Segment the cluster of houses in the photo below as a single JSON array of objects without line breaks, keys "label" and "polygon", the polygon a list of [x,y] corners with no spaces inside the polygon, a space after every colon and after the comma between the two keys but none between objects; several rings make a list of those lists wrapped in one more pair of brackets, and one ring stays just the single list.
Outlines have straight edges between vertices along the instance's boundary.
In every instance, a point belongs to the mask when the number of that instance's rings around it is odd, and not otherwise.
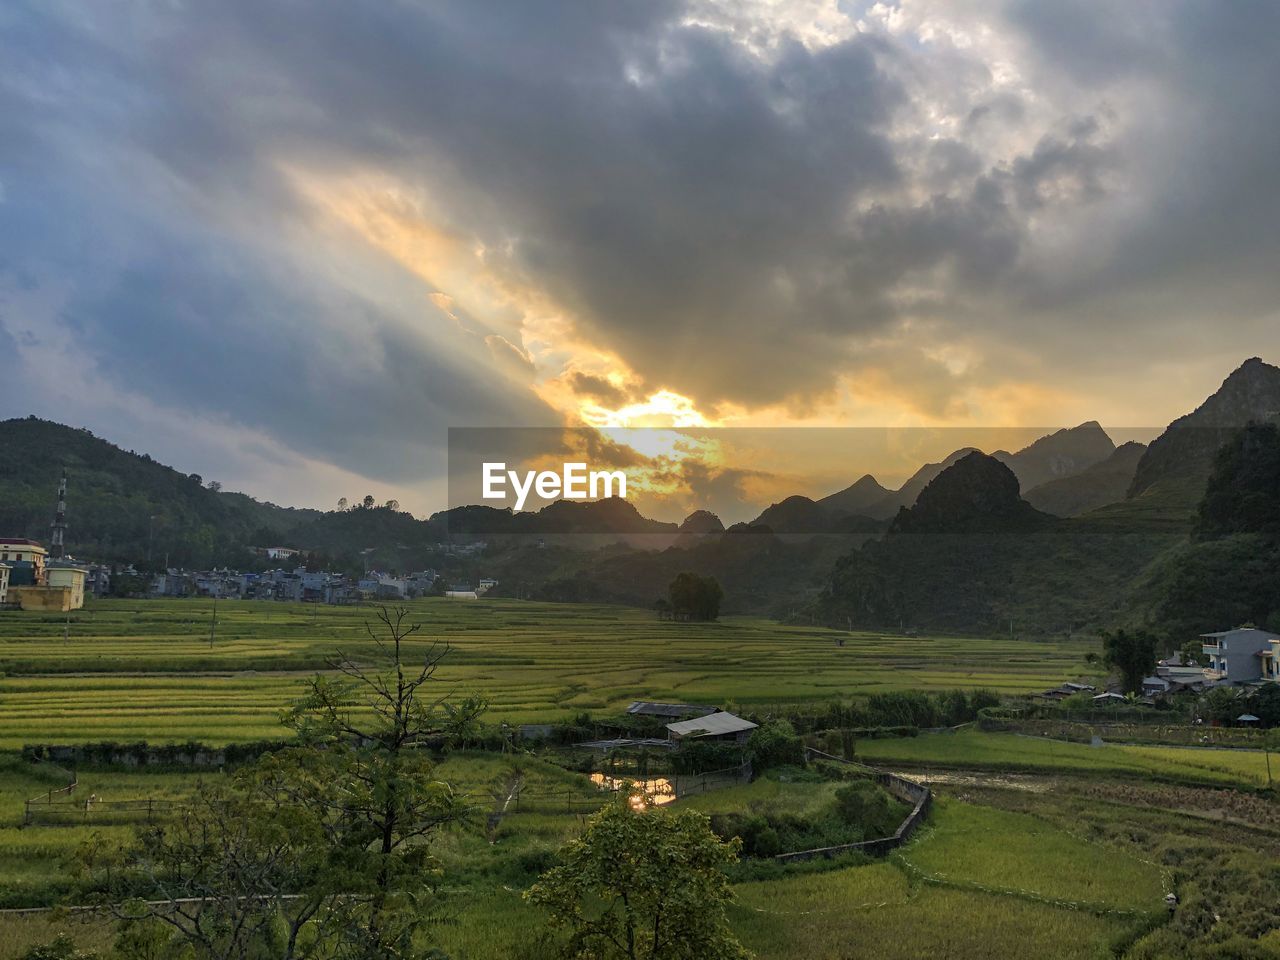
[{"label": "cluster of houses", "polygon": [[[429,569],[400,576],[374,571],[357,578],[329,572],[311,572],[301,567],[246,573],[230,569],[194,570],[170,568],[145,580],[145,596],[158,598],[207,597],[226,599],[301,601],[335,604],[353,603],[364,600],[404,600],[436,593],[459,599],[476,599],[498,585],[497,579],[481,578],[474,586],[468,583],[452,584],[442,592],[439,588],[440,573]],[[0,538],[0,607],[47,611],[69,611],[83,607],[86,596],[108,596],[113,576],[144,579],[132,565],[112,568],[102,564],[80,562],[71,558],[51,559],[44,545],[30,539]],[[263,555],[275,559],[289,559],[302,553],[292,548],[263,548]]]},{"label": "cluster of houses", "polygon": [[[369,600],[394,600],[412,599],[429,595],[436,591],[440,575],[437,571],[429,569],[400,576],[373,571],[355,579],[338,573],[307,571],[303,566],[291,570],[275,569],[258,573],[244,573],[228,569],[205,571],[168,570],[152,578],[148,591],[152,597],[213,597],[224,599],[299,601],[332,604],[343,604]],[[476,586],[456,584],[443,591],[444,596],[462,599],[476,599],[498,584],[495,579],[481,579]]]},{"label": "cluster of houses", "polygon": [[[1143,700],[1149,702],[1183,692],[1199,693],[1216,686],[1250,687],[1270,682],[1280,682],[1280,635],[1252,627],[1238,628],[1201,635],[1201,648],[1208,665],[1184,662],[1180,652],[1157,662],[1155,673],[1142,679],[1141,692]],[[1096,703],[1123,702],[1127,699],[1118,692],[1110,690],[1098,694],[1092,685],[1070,682],[1041,694],[1044,699],[1059,700],[1082,693],[1093,693],[1092,700]]]},{"label": "cluster of houses", "polygon": [[66,612],[83,607],[86,594],[104,594],[109,589],[110,577],[108,569],[101,565],[79,563],[69,558],[49,558],[46,548],[36,541],[23,538],[0,538],[0,607],[6,607],[51,612]]}]

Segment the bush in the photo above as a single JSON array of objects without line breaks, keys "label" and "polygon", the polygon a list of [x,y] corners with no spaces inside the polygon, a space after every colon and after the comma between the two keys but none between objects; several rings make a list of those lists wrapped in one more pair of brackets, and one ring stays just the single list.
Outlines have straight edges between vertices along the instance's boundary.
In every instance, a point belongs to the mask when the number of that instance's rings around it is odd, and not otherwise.
[{"label": "bush", "polygon": [[66,933],[60,934],[47,944],[33,946],[27,952],[22,955],[22,960],[96,960],[99,954],[80,951],[72,939]]},{"label": "bush", "polygon": [[891,806],[888,795],[871,780],[858,780],[840,788],[835,792],[836,812],[845,823],[865,825],[872,824],[879,825],[884,823],[889,817]]},{"label": "bush", "polygon": [[748,746],[756,773],[771,767],[786,765],[804,765],[804,745],[790,723],[785,720],[770,720],[761,725],[751,736]]}]

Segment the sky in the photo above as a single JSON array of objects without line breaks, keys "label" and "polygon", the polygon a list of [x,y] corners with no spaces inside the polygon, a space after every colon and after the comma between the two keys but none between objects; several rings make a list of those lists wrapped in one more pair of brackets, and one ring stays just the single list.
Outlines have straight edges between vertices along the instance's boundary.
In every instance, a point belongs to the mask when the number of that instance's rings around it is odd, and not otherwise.
[{"label": "sky", "polygon": [[[1110,428],[1159,426],[1193,408],[1248,356],[1280,359],[1280,122],[1280,5],[1269,2],[824,2],[820,0],[543,0],[350,3],[16,0],[0,10],[0,415],[54,418],[262,499],[318,507],[371,493],[424,515],[445,506],[449,428],[590,426],[607,431],[630,427],[1058,427],[1096,419]],[[689,507],[714,486],[762,501],[799,479],[793,451],[754,451],[738,462],[688,455]],[[827,483],[871,470],[892,486],[912,471],[908,461],[844,464],[837,449],[815,471]]]}]

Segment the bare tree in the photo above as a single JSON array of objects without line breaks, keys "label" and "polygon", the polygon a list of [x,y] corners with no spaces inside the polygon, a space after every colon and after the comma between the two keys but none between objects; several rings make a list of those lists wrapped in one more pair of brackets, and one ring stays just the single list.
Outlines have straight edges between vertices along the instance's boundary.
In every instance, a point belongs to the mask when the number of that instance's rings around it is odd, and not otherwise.
[{"label": "bare tree", "polygon": [[349,939],[359,930],[359,953],[372,953],[407,943],[423,919],[435,865],[424,841],[431,834],[470,815],[469,806],[445,783],[435,778],[428,746],[472,737],[487,703],[472,696],[453,703],[448,690],[434,695],[437,669],[450,650],[447,644],[431,640],[415,667],[408,664],[408,642],[422,627],[409,619],[409,610],[399,607],[378,609],[379,630],[367,628],[380,662],[369,667],[341,653],[331,664],[341,677],[318,675],[310,680],[308,694],[285,718],[306,747],[278,754],[279,762],[288,765],[280,781],[294,786],[296,800],[340,827],[340,842],[349,856],[361,898],[343,901],[350,914],[342,923]]}]

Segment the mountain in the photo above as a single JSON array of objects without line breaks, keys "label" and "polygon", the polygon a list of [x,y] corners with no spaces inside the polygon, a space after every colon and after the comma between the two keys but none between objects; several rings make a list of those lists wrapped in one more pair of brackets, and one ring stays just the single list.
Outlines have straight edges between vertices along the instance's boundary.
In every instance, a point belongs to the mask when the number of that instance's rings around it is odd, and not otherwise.
[{"label": "mountain", "polygon": [[892,522],[889,531],[890,536],[905,533],[954,533],[1028,530],[1053,522],[1054,518],[1037,510],[1020,497],[1018,479],[1009,467],[994,457],[976,451],[966,455],[944,470],[923,489],[912,507],[902,509]]},{"label": "mountain", "polygon": [[772,504],[746,526],[762,528],[779,535],[808,535],[869,532],[876,532],[883,526],[880,521],[839,510],[830,510],[820,503],[804,496],[794,495],[780,502]]},{"label": "mountain", "polygon": [[684,534],[702,534],[723,533],[725,529],[721,520],[716,514],[705,510],[697,510],[684,519],[679,526],[678,532]]},{"label": "mountain", "polygon": [[1065,635],[1115,624],[1127,615],[1130,584],[1157,556],[1186,537],[1185,529],[1177,533],[1099,529],[1080,519],[1061,519],[1037,510],[1018,495],[1018,482],[1011,469],[995,458],[975,452],[962,458],[931,481],[912,507],[901,510],[882,539],[868,542],[839,559],[812,613],[828,624],[866,629],[914,629],[967,634]]},{"label": "mountain", "polygon": [[1140,460],[1146,450],[1146,444],[1131,441],[1117,447],[1111,455],[1079,473],[1046,482],[1028,489],[1024,497],[1030,504],[1042,511],[1062,517],[1077,516],[1124,499],[1127,495]]},{"label": "mountain", "polygon": [[[817,598],[838,558],[869,538],[867,534],[792,537],[776,535],[760,525],[736,524],[720,535],[711,534],[658,551],[615,549],[567,559],[535,589],[532,595],[539,600],[613,602],[647,607],[666,595],[669,584],[681,572],[692,572],[715,577],[724,589],[723,612],[785,617],[805,609]],[[522,560],[512,563],[507,580],[526,575],[527,566]]]},{"label": "mountain", "polygon": [[1116,450],[1115,444],[1097,422],[1091,421],[1075,427],[1063,429],[1039,439],[1015,453],[997,451],[991,455],[1007,465],[1017,477],[1022,489],[1027,490],[1055,480],[1072,477],[1109,458]]},{"label": "mountain", "polygon": [[892,517],[901,507],[911,507],[923,489],[944,471],[965,456],[978,451],[970,446],[955,451],[938,463],[926,463],[921,467],[897,490],[876,507],[876,512],[873,516],[885,514]]},{"label": "mountain", "polygon": [[1274,631],[1280,628],[1280,530],[1280,426],[1270,423],[1247,425],[1232,436],[1216,456],[1205,493],[1197,509],[1193,537],[1158,559],[1139,581],[1136,598],[1144,624],[1167,636],[1190,637],[1212,630],[1249,623]]},{"label": "mountain", "polygon": [[646,519],[629,503],[618,498],[586,503],[556,502],[535,513],[519,513],[476,505],[438,513],[426,521],[387,506],[328,511],[286,508],[208,486],[200,476],[181,473],[144,455],[124,450],[86,431],[35,418],[0,421],[0,535],[47,540],[61,470],[68,472],[68,553],[98,560],[198,567],[225,565],[251,570],[263,563],[248,548],[283,544],[318,555],[312,561],[341,569],[375,568],[404,570],[449,566],[451,554],[437,546],[447,540],[523,535],[567,539],[581,551],[631,538],[657,537],[659,548],[675,539],[677,525]]},{"label": "mountain", "polygon": [[1159,501],[1172,511],[1190,517],[1196,507],[1212,469],[1216,453],[1235,431],[1251,422],[1275,421],[1280,415],[1280,369],[1255,357],[1248,360],[1228,376],[1219,389],[1192,412],[1176,420],[1151,443],[1139,462],[1129,492],[1129,498]]},{"label": "mountain", "polygon": [[817,500],[818,505],[833,513],[842,513],[868,516],[884,501],[891,495],[891,491],[883,486],[872,475],[867,474],[847,488]]},{"label": "mountain", "polygon": [[245,546],[278,544],[280,531],[321,517],[319,511],[286,508],[210,488],[199,475],[183,474],[147,456],[122,449],[84,430],[32,417],[0,421],[0,529],[3,535],[48,540],[54,509],[58,480],[64,468],[68,473],[67,552],[103,560],[142,561],[149,553],[158,565],[167,557],[173,564],[237,563],[245,559]]}]

